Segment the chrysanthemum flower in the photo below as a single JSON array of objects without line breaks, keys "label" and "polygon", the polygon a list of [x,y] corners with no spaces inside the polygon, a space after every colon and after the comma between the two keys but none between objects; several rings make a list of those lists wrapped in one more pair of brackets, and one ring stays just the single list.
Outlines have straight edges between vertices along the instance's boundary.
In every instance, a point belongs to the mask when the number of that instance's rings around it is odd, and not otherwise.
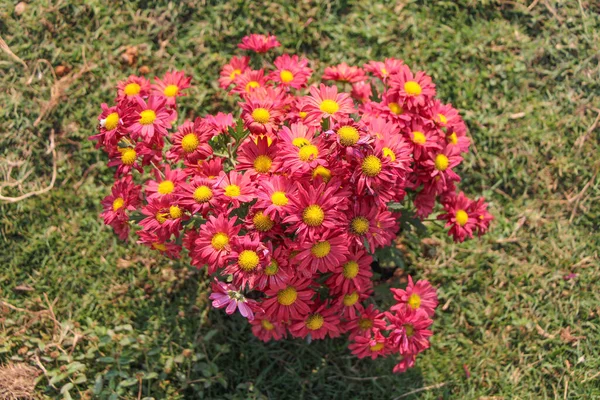
[{"label": "chrysanthemum flower", "polygon": [[473,211],[473,201],[466,197],[462,191],[458,195],[454,194],[446,198],[442,199],[443,205],[446,213],[438,216],[438,219],[445,220],[447,221],[446,226],[450,228],[448,234],[451,235],[456,242],[463,242],[467,237],[472,238],[473,236],[473,232],[477,226],[477,220],[476,215]]},{"label": "chrysanthemum flower", "polygon": [[149,96],[151,87],[150,82],[146,78],[133,75],[130,75],[126,80],[118,82],[117,86],[118,92],[118,100],[124,99],[128,100],[138,98],[145,98]]},{"label": "chrysanthemum flower", "polygon": [[233,115],[230,113],[226,114],[219,111],[216,115],[206,115],[204,118],[205,122],[209,125],[212,138],[221,134],[227,134],[229,128],[234,128],[235,124],[233,120]]},{"label": "chrysanthemum flower", "polygon": [[218,177],[223,171],[223,158],[219,157],[213,157],[209,160],[200,160],[196,163],[186,163],[186,174],[193,175],[203,177],[215,182]]},{"label": "chrysanthemum flower", "polygon": [[186,180],[187,174],[182,170],[177,168],[173,169],[167,164],[164,168],[163,177],[159,172],[155,170],[155,173],[157,180],[150,180],[146,182],[145,187],[147,198],[152,199],[165,198],[171,200],[175,195],[176,189]]},{"label": "chrysanthemum flower", "polygon": [[227,89],[234,81],[237,76],[243,74],[248,68],[250,58],[246,56],[242,57],[233,56],[229,63],[224,65],[220,73],[220,77],[218,81],[219,85],[222,89]]},{"label": "chrysanthemum flower", "polygon": [[341,311],[341,316],[346,319],[354,319],[359,314],[363,312],[364,308],[361,303],[371,295],[371,290],[361,292],[357,290],[350,293],[338,295],[335,302],[335,306],[339,307]]},{"label": "chrysanthemum flower", "polygon": [[441,152],[432,153],[428,154],[430,158],[422,163],[423,167],[426,169],[426,176],[420,176],[420,181],[434,181],[436,184],[429,184],[430,187],[435,186],[435,192],[440,193],[447,189],[449,183],[460,182],[460,176],[453,171],[453,168],[460,164],[462,161],[459,151],[456,147],[447,145]]},{"label": "chrysanthemum flower", "polygon": [[171,258],[176,259],[180,257],[181,246],[175,243],[165,242],[157,235],[146,231],[141,230],[137,232],[140,239],[136,242],[146,246],[157,251],[166,256]]},{"label": "chrysanthemum flower", "polygon": [[387,323],[384,319],[384,314],[375,308],[374,304],[370,304],[367,308],[363,308],[360,312],[360,314],[349,320],[344,327],[344,331],[350,332],[350,339],[352,339],[358,335],[363,335],[373,329],[385,330],[387,326]]},{"label": "chrysanthemum flower", "polygon": [[117,170],[115,172],[115,177],[126,175],[130,173],[133,168],[139,171],[137,172],[142,172],[143,170],[139,163],[139,156],[138,152],[140,151],[141,143],[139,143],[134,147],[119,147],[109,155],[108,167],[117,166]]},{"label": "chrysanthemum flower", "polygon": [[165,107],[167,99],[163,96],[150,95],[147,103],[139,97],[135,98],[135,107],[127,121],[127,127],[133,140],[140,138],[149,143],[153,140],[164,137],[168,133],[167,130],[171,128],[171,124],[176,118],[176,113],[170,110]]},{"label": "chrysanthemum flower", "polygon": [[230,220],[224,213],[217,216],[209,216],[207,221],[202,227],[195,241],[195,251],[191,254],[192,264],[199,267],[206,263],[210,274],[214,273],[217,269],[223,267],[226,263],[231,248],[230,244],[238,234],[242,225],[234,225],[238,217],[232,217]]},{"label": "chrysanthemum flower", "polygon": [[184,160],[190,163],[194,163],[207,158],[214,152],[208,142],[212,137],[212,132],[210,127],[205,121],[200,118],[196,118],[195,122],[187,121],[180,125],[177,131],[171,138],[172,146],[166,154],[167,159],[172,160]]},{"label": "chrysanthemum flower", "polygon": [[451,104],[442,104],[438,99],[434,100],[430,110],[428,110],[429,116],[432,122],[433,122],[440,127],[445,127],[449,125],[453,125],[458,123],[462,120],[457,110],[453,108]]},{"label": "chrysanthemum flower", "polygon": [[352,84],[351,97],[356,100],[363,104],[367,103],[371,98],[373,94],[372,91],[371,84],[367,82],[357,82]]},{"label": "chrysanthemum flower", "polygon": [[330,288],[332,294],[338,295],[341,294],[349,294],[355,291],[365,291],[371,288],[372,284],[371,282],[372,272],[371,267],[372,257],[362,250],[351,249],[351,250],[345,261],[333,268],[331,277],[326,281],[326,285]]},{"label": "chrysanthemum flower", "polygon": [[430,215],[433,211],[435,205],[436,197],[436,193],[432,191],[422,190],[415,196],[413,203],[417,210],[416,215],[420,218],[425,218]]},{"label": "chrysanthemum flower", "polygon": [[380,234],[380,230],[377,225],[377,217],[379,213],[378,207],[374,207],[371,201],[366,198],[354,202],[348,218],[348,222],[345,230],[350,240],[362,247],[365,240],[369,246],[369,250],[374,251],[376,247],[376,237]]},{"label": "chrysanthemum flower", "polygon": [[141,186],[134,184],[131,176],[126,176],[115,182],[111,190],[111,194],[105,197],[102,201],[103,211],[101,215],[106,225],[122,225],[127,223],[128,219],[126,212],[136,210],[140,203]]},{"label": "chrysanthemum flower", "polygon": [[371,73],[386,83],[390,76],[394,75],[400,72],[401,68],[404,63],[402,60],[391,58],[386,58],[383,62],[375,61],[371,61],[363,66],[364,70]]},{"label": "chrysanthemum flower", "polygon": [[340,324],[340,320],[338,310],[327,304],[315,304],[309,314],[305,315],[299,320],[292,320],[289,329],[290,333],[295,337],[304,338],[309,335],[312,340],[324,339],[327,335],[331,338],[339,337],[341,333],[339,328]]},{"label": "chrysanthemum flower", "polygon": [[439,131],[434,128],[431,124],[419,118],[415,118],[411,122],[405,129],[405,134],[408,140],[413,146],[414,159],[418,160],[422,158],[426,158],[429,153],[442,148],[440,141],[440,136]]},{"label": "chrysanthemum flower", "polygon": [[257,194],[258,200],[256,205],[262,209],[264,215],[274,220],[276,217],[286,215],[289,209],[290,199],[296,196],[296,187],[291,180],[282,176],[273,176],[259,181],[259,186],[257,190]]},{"label": "chrysanthemum flower", "polygon": [[[326,152],[321,137],[314,138],[308,133],[311,129],[301,124],[293,124],[291,128],[283,127],[280,133],[280,141],[278,147],[282,164],[281,169],[293,178],[298,178],[310,174],[317,166],[326,164],[325,158]],[[291,140],[289,138],[294,136],[294,130],[298,132],[306,131],[306,137],[297,136]]]},{"label": "chrysanthemum flower", "polygon": [[163,160],[163,156],[164,141],[162,137],[157,137],[153,141],[149,143],[142,141],[137,143],[136,148],[137,154],[141,157],[142,163],[141,161],[142,166],[157,165],[162,164]]},{"label": "chrysanthemum flower", "polygon": [[307,67],[308,63],[307,59],[301,59],[296,55],[291,56],[285,53],[284,55],[277,57],[274,62],[276,69],[269,74],[269,79],[285,87],[291,87],[296,89],[300,89],[305,86],[312,73],[311,69]]},{"label": "chrysanthemum flower", "polygon": [[276,36],[272,35],[252,34],[242,38],[242,42],[238,44],[238,48],[253,51],[257,53],[265,53],[269,50],[273,48],[278,47],[281,45],[277,40]]},{"label": "chrysanthemum flower", "polygon": [[340,146],[336,146],[336,149],[345,152],[345,147],[360,146],[369,143],[372,139],[360,125],[350,118],[348,119],[342,120],[335,124],[330,131],[325,132],[326,136],[329,140],[333,140]]},{"label": "chrysanthemum flower", "polygon": [[258,88],[264,87],[267,83],[267,79],[264,75],[264,70],[251,70],[249,69],[237,76],[236,76],[233,82],[235,86],[230,93],[235,94],[245,95],[250,93]]},{"label": "chrysanthemum flower", "polygon": [[282,102],[278,93],[269,88],[257,88],[245,98],[245,102],[239,103],[242,109],[242,118],[245,124],[245,127],[255,134],[273,134],[278,130],[281,123],[283,115]]},{"label": "chrysanthemum flower", "polygon": [[309,186],[305,188],[303,184],[296,183],[297,194],[294,198],[290,198],[289,216],[284,217],[283,222],[290,225],[286,232],[297,234],[301,239],[306,239],[313,240],[315,236],[326,231],[334,231],[344,223],[345,219],[344,211],[347,209],[347,197],[339,196],[339,186],[332,184],[327,184],[322,183],[317,186]]},{"label": "chrysanthemum flower", "polygon": [[402,313],[411,312],[415,312],[418,310],[422,310],[430,317],[432,317],[438,304],[436,289],[432,287],[428,281],[424,280],[419,280],[415,285],[411,276],[409,274],[407,289],[400,289],[390,288],[391,292],[394,294],[394,298],[398,303],[390,308],[392,311],[396,311]]},{"label": "chrysanthemum flower", "polygon": [[476,222],[477,226],[478,234],[481,235],[485,234],[488,230],[491,222],[494,218],[487,210],[488,206],[488,203],[486,203],[484,198],[479,198],[479,199],[471,203],[470,213],[475,215]]},{"label": "chrysanthemum flower", "polygon": [[356,190],[357,194],[362,195],[366,194],[377,195],[377,200],[381,203],[385,203],[391,200],[393,196],[392,188],[396,180],[396,175],[390,159],[381,155],[376,154],[372,151],[367,151],[363,154],[359,154],[355,161],[354,171],[352,176],[352,180],[356,185]]},{"label": "chrysanthemum flower", "polygon": [[308,110],[309,112],[310,107],[309,102],[310,97],[304,97],[298,97],[291,103],[290,108],[287,115],[287,119],[291,125],[295,124],[300,123],[314,130],[315,129],[321,127],[321,116],[314,113],[309,115]]},{"label": "chrysanthemum flower", "polygon": [[402,65],[400,71],[391,77],[390,82],[391,90],[398,95],[402,102],[401,105],[405,105],[410,109],[414,109],[422,107],[436,95],[435,86],[432,82],[431,78],[422,71],[419,71],[414,75],[408,66]]},{"label": "chrysanthemum flower", "polygon": [[309,288],[311,281],[306,279],[297,278],[287,283],[286,288],[269,289],[265,291],[267,297],[262,304],[266,315],[272,320],[280,322],[292,319],[297,320],[303,319],[310,311],[310,307],[313,303],[312,298],[316,292]]},{"label": "chrysanthemum flower", "polygon": [[379,112],[381,117],[382,117],[397,124],[402,127],[409,123],[413,118],[404,105],[399,95],[391,91],[383,93],[381,103],[373,103],[373,108]]},{"label": "chrysanthemum flower", "polygon": [[334,121],[341,119],[346,118],[351,114],[355,112],[351,98],[348,93],[338,93],[337,87],[333,86],[325,86],[324,84],[320,84],[319,88],[314,86],[310,87],[310,93],[311,95],[308,99],[307,110],[308,116],[314,117],[320,121],[324,118],[330,118]]},{"label": "chrysanthemum flower", "polygon": [[[387,158],[393,167],[394,171],[398,178],[404,179],[411,170],[410,166],[412,162],[412,146],[405,141],[404,137],[392,131],[385,129],[389,127],[389,122],[383,123],[382,119],[375,119],[369,129],[370,132],[382,132],[374,142],[374,151],[382,158]],[[390,123],[394,126],[396,124]]]},{"label": "chrysanthemum flower", "polygon": [[268,342],[272,339],[275,340],[279,340],[286,336],[286,329],[284,323],[276,322],[271,320],[263,313],[256,313],[254,320],[250,321],[252,327],[251,329],[253,334],[260,340],[264,342]]},{"label": "chrysanthemum flower", "polygon": [[315,234],[310,237],[306,237],[301,243],[294,261],[299,265],[298,271],[309,277],[318,271],[324,273],[332,271],[338,266],[343,263],[348,253],[348,239],[346,235],[339,231],[332,231],[326,230],[319,234]]},{"label": "chrysanthemum flower", "polygon": [[224,201],[223,196],[223,190],[215,184],[216,182],[205,177],[200,176],[196,176],[188,183],[181,183],[177,195],[179,205],[188,210],[193,214],[199,213],[205,217],[211,209],[215,209],[220,207]]},{"label": "chrysanthemum flower", "polygon": [[233,275],[233,283],[242,288],[247,286],[251,289],[254,288],[256,282],[263,270],[270,262],[270,255],[268,249],[260,240],[259,236],[254,234],[245,234],[247,235],[235,237],[231,244],[231,251],[228,257],[228,262],[231,264],[225,268],[224,273]]},{"label": "chrysanthemum flower", "polygon": [[187,219],[183,209],[178,206],[167,199],[150,199],[147,205],[141,211],[146,217],[138,223],[144,230],[155,233],[164,241],[168,240],[172,235],[179,236],[181,229],[181,223],[183,219]]},{"label": "chrysanthemum flower", "polygon": [[231,316],[238,308],[241,315],[251,321],[254,319],[254,312],[262,310],[255,300],[247,299],[239,290],[236,286],[219,281],[216,278],[211,284],[212,293],[209,298],[212,302],[213,307],[218,309],[221,308],[226,307],[226,313]]},{"label": "chrysanthemum flower", "polygon": [[272,218],[264,214],[264,210],[252,205],[247,215],[245,221],[246,228],[248,232],[254,232],[258,235],[260,239],[265,241],[270,240],[279,240],[280,237],[284,235],[284,230],[280,223],[279,218],[272,219]]},{"label": "chrysanthemum flower", "polygon": [[354,66],[350,66],[346,63],[342,63],[336,66],[326,67],[324,73],[322,77],[323,80],[330,80],[342,82],[346,82],[353,83],[363,81],[367,79],[365,72],[362,68]]},{"label": "chrysanthemum flower", "polygon": [[390,323],[388,329],[390,332],[389,341],[392,346],[400,351],[400,353],[416,354],[428,348],[429,346],[429,338],[432,334],[432,331],[428,329],[432,324],[432,320],[428,318],[427,314],[422,311],[411,313],[396,313],[398,314],[387,313],[386,316]]},{"label": "chrysanthemum flower", "polygon": [[226,208],[230,204],[235,208],[239,207],[240,203],[249,202],[255,198],[255,193],[249,174],[240,174],[235,171],[231,171],[228,173],[222,172],[217,179],[217,185],[223,190],[226,202],[229,202],[229,204],[224,203],[222,206]]},{"label": "chrysanthemum flower", "polygon": [[414,354],[410,354],[406,353],[408,354],[401,354],[400,357],[400,361],[395,365],[393,369],[393,373],[402,373],[411,368],[414,366],[416,355]]},{"label": "chrysanthemum flower", "polygon": [[176,98],[185,95],[182,91],[187,88],[190,87],[191,77],[186,77],[184,71],[170,71],[165,74],[162,80],[157,77],[154,78],[156,83],[152,85],[153,93],[161,95],[167,98],[166,104],[172,107],[176,105]]},{"label": "chrysanthemum flower", "polygon": [[124,136],[123,127],[123,121],[120,114],[124,111],[127,112],[126,105],[121,105],[109,107],[106,103],[101,103],[102,112],[98,117],[99,124],[98,125],[98,134],[89,137],[89,140],[97,140],[96,149],[104,146],[108,149],[116,147],[120,138]]},{"label": "chrysanthemum flower", "polygon": [[360,359],[367,357],[371,357],[371,359],[375,359],[380,356],[385,356],[390,350],[387,345],[387,340],[378,329],[374,329],[367,332],[363,335],[358,335],[354,336],[353,341],[349,346],[349,348],[352,352],[355,355]]},{"label": "chrysanthemum flower", "polygon": [[448,124],[446,128],[446,142],[450,145],[458,147],[463,154],[469,151],[470,141],[469,137],[466,134],[466,125],[462,120],[454,124]]}]

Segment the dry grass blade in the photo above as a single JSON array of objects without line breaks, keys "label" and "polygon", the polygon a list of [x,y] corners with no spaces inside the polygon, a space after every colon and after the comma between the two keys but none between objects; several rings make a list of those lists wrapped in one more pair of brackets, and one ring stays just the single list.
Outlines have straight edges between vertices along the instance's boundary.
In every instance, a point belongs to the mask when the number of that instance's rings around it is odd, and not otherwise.
[{"label": "dry grass blade", "polygon": [[28,68],[27,64],[19,57],[14,53],[11,50],[7,44],[2,38],[0,35],[0,48],[7,54],[16,61],[22,64],[26,70]]},{"label": "dry grass blade", "polygon": [[29,399],[34,398],[35,380],[39,374],[38,370],[26,364],[9,364],[4,366],[0,366],[0,399],[12,400],[13,399]]},{"label": "dry grass blade", "polygon": [[413,394],[414,394],[429,390],[436,389],[446,386],[449,383],[447,382],[437,384],[428,386],[413,390],[395,398],[392,400],[397,400],[405,398]]}]

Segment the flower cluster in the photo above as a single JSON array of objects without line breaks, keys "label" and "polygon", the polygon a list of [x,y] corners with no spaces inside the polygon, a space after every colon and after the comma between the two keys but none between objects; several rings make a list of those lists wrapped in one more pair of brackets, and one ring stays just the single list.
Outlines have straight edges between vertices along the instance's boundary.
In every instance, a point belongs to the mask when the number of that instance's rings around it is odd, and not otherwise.
[{"label": "flower cluster", "polygon": [[[455,242],[486,232],[492,218],[483,199],[471,200],[455,188],[460,179],[456,171],[470,145],[465,124],[455,108],[436,99],[435,84],[424,72],[414,72],[399,59],[371,62],[361,67],[342,64],[325,68],[321,83],[309,83],[313,73],[306,58],[284,54],[254,70],[249,56],[234,57],[222,68],[218,85],[240,100],[236,115],[220,113],[178,123],[177,100],[186,95],[191,79],[182,72],[170,72],[153,83],[136,75],[118,83],[115,105],[102,105],[97,134],[90,138],[109,155],[108,165],[115,167],[115,182],[111,194],[103,200],[103,219],[124,240],[135,225],[138,242],[172,258],[180,257],[184,248],[196,268],[205,268],[213,281],[211,298],[214,308],[224,308],[229,315],[237,310],[252,324],[252,332],[263,341],[288,337],[319,339],[349,334],[351,351],[360,358],[399,355],[400,361],[393,371],[400,372],[414,365],[415,355],[429,347],[430,327],[438,301],[435,289],[426,281],[408,281],[407,289],[392,289],[396,303],[384,312],[372,305],[373,284],[371,267],[375,250],[389,246],[399,232],[399,203],[423,219],[433,212],[437,200],[446,211],[437,218],[445,220]],[[262,54],[281,45],[274,36],[252,35],[244,38],[239,48]]]}]

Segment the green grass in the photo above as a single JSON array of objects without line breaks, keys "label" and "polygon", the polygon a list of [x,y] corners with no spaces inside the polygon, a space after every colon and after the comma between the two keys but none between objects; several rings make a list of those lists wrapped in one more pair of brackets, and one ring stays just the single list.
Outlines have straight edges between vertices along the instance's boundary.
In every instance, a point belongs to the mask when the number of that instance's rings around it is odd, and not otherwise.
[{"label": "green grass", "polygon": [[[55,133],[58,173],[55,187],[45,194],[0,207],[0,299],[18,309],[0,305],[0,363],[23,361],[46,369],[37,386],[38,394],[49,397],[98,398],[221,398],[388,399],[425,387],[405,399],[544,398],[600,398],[600,290],[600,223],[599,132],[593,125],[600,110],[600,8],[595,1],[539,1],[528,10],[530,2],[484,1],[323,2],[322,6],[310,1],[201,4],[196,1],[112,4],[105,1],[33,1],[17,16],[13,2],[0,0],[0,35],[29,68],[0,53],[0,170],[3,178],[10,161],[27,161],[13,169],[13,179],[31,171],[21,187],[26,191],[46,186],[52,173],[52,156],[46,152],[51,131]],[[357,360],[349,355],[344,339],[309,344],[299,340],[265,344],[254,339],[244,321],[207,308],[206,279],[186,264],[155,257],[148,249],[119,242],[98,216],[112,177],[104,155],[85,139],[94,132],[100,102],[111,102],[116,82],[146,64],[156,76],[177,67],[193,75],[194,88],[181,104],[181,118],[230,108],[232,103],[215,86],[219,68],[233,53],[241,37],[252,32],[273,32],[287,51],[307,54],[321,71],[328,63],[361,64],[368,60],[394,56],[433,75],[440,97],[461,109],[476,145],[461,168],[462,189],[471,196],[486,195],[496,219],[488,236],[463,244],[453,244],[437,226],[431,225],[432,241],[416,235],[405,239],[405,271],[430,280],[439,287],[442,307],[435,321],[432,348],[418,357],[417,367],[404,375],[391,375],[393,360]],[[40,124],[33,125],[50,98],[54,77],[44,59],[53,66],[66,65],[76,72],[86,63],[94,68],[69,84]],[[130,67],[120,61],[126,46],[138,46],[138,63]],[[3,188],[2,195],[19,195],[19,188]],[[562,278],[573,271],[575,279]],[[18,290],[25,284],[33,291]]]}]

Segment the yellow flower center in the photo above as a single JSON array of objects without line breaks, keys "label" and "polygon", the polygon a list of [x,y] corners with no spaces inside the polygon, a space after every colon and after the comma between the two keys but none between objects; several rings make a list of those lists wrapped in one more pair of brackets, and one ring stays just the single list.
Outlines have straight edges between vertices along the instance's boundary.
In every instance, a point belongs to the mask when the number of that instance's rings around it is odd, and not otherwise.
[{"label": "yellow flower center", "polygon": [[181,217],[183,213],[181,209],[178,206],[174,205],[169,207],[169,214],[172,219],[176,219]]},{"label": "yellow flower center", "polygon": [[450,140],[448,141],[454,145],[456,145],[458,141],[458,140],[457,136],[455,132],[454,132],[450,135],[449,135],[447,139]]},{"label": "yellow flower center", "polygon": [[273,259],[269,265],[269,266],[266,267],[264,271],[265,275],[269,276],[273,276],[277,274],[279,270],[279,267],[277,261]]},{"label": "yellow flower center", "polygon": [[442,125],[446,125],[447,124],[447,120],[446,116],[442,114],[439,114],[437,115],[439,120]]},{"label": "yellow flower center", "polygon": [[270,118],[270,114],[268,110],[264,108],[255,108],[252,113],[252,117],[254,121],[259,123],[264,124],[268,122]]},{"label": "yellow flower center", "polygon": [[234,80],[236,76],[240,75],[243,72],[239,69],[235,69],[231,72],[230,77],[231,78],[229,79]]},{"label": "yellow flower center", "polygon": [[307,112],[301,111],[300,110],[298,114],[301,119],[302,119],[306,118],[307,114]]},{"label": "yellow flower center", "polygon": [[468,221],[468,217],[469,219],[467,212],[463,210],[457,210],[455,216],[456,222],[461,226],[465,226]]},{"label": "yellow flower center", "polygon": [[385,76],[386,74],[387,76],[388,72],[386,68],[384,67],[383,66],[380,70],[381,74]]},{"label": "yellow flower center", "polygon": [[260,83],[256,81],[249,81],[245,87],[246,92],[250,92],[251,90],[255,88],[260,87]]},{"label": "yellow flower center", "polygon": [[327,183],[331,180],[332,176],[332,174],[330,170],[325,167],[321,166],[323,165],[318,165],[313,171],[313,179],[319,176],[322,178],[325,183]]},{"label": "yellow flower center", "polygon": [[409,307],[415,310],[419,308],[421,304],[421,298],[418,294],[414,293],[409,297],[408,302]]},{"label": "yellow flower center", "polygon": [[321,102],[320,106],[320,110],[323,112],[331,115],[336,113],[339,109],[339,104],[335,101],[330,99],[326,99]]},{"label": "yellow flower center", "polygon": [[401,106],[398,103],[392,102],[388,104],[388,107],[391,112],[396,115],[398,115],[402,114],[403,110]]},{"label": "yellow flower center", "polygon": [[414,334],[414,326],[410,324],[405,324],[404,326],[406,333],[407,337],[412,337]]},{"label": "yellow flower center", "polygon": [[225,189],[225,196],[230,197],[236,197],[240,196],[241,192],[241,188],[237,185],[233,184],[229,184]]},{"label": "yellow flower center", "polygon": [[168,85],[164,90],[163,92],[165,96],[169,97],[173,97],[177,95],[179,90],[178,86],[174,85]]},{"label": "yellow flower center", "polygon": [[152,110],[145,110],[140,113],[140,117],[139,122],[142,125],[148,125],[152,124],[155,120],[156,119],[156,115],[154,111]]},{"label": "yellow flower center", "polygon": [[358,291],[357,293],[356,291],[348,295],[345,295],[343,299],[343,304],[348,307],[352,306],[358,301],[359,297]]},{"label": "yellow flower center", "polygon": [[222,232],[221,232],[214,234],[211,240],[211,244],[214,249],[218,251],[222,250],[227,246],[229,242],[229,238],[228,235]]},{"label": "yellow flower center", "polygon": [[323,325],[324,323],[324,319],[322,315],[318,314],[312,314],[306,321],[306,327],[310,330],[316,330],[320,329]]},{"label": "yellow flower center", "polygon": [[365,330],[369,329],[373,326],[373,322],[369,319],[367,318],[363,318],[359,320],[358,325],[361,328],[359,329]]},{"label": "yellow flower center", "polygon": [[351,146],[357,143],[360,137],[358,130],[351,126],[342,126],[337,132],[340,139],[340,143],[344,146]]},{"label": "yellow flower center", "polygon": [[382,350],[384,346],[384,343],[378,343],[373,346],[370,346],[370,350],[373,352],[376,352]]},{"label": "yellow flower center", "polygon": [[158,185],[158,193],[162,194],[163,195],[169,194],[173,192],[175,187],[173,182],[169,180],[165,180]]},{"label": "yellow flower center", "polygon": [[291,82],[294,78],[294,76],[292,72],[288,70],[282,70],[280,73],[280,77],[282,82],[287,83]]},{"label": "yellow flower center", "polygon": [[289,200],[284,192],[280,191],[277,191],[272,194],[271,199],[273,205],[280,206],[285,206],[288,204]]},{"label": "yellow flower center", "polygon": [[381,160],[377,157],[373,155],[368,155],[363,161],[361,168],[364,174],[369,177],[375,177],[381,172],[382,166]]},{"label": "yellow flower center", "polygon": [[128,165],[132,165],[134,164],[136,160],[137,154],[135,150],[131,148],[126,148],[122,150],[121,151],[121,160],[123,164]]},{"label": "yellow flower center", "polygon": [[254,270],[258,266],[259,262],[259,258],[258,254],[254,251],[250,250],[244,250],[239,254],[238,259],[238,264],[241,269],[247,272]]},{"label": "yellow flower center", "polygon": [[309,226],[314,227],[320,226],[323,223],[325,215],[323,209],[318,205],[314,204],[310,205],[303,210],[302,218],[304,223]]},{"label": "yellow flower center", "polygon": [[130,83],[126,85],[124,89],[124,93],[129,96],[133,96],[138,94],[141,90],[141,88],[139,84],[135,83]]},{"label": "yellow flower center", "polygon": [[262,321],[261,319],[261,324],[264,329],[268,331],[270,331],[274,329],[274,325],[269,321],[265,319],[263,319]]},{"label": "yellow flower center", "polygon": [[114,129],[117,128],[119,121],[119,117],[118,113],[115,112],[108,115],[105,120],[105,124],[104,125],[105,129],[109,131]]},{"label": "yellow flower center", "polygon": [[112,207],[114,212],[115,212],[124,206],[124,199],[121,197],[117,197],[113,202]]},{"label": "yellow flower center", "polygon": [[310,145],[310,141],[305,138],[301,137],[296,137],[298,138],[293,139],[292,144],[296,147],[301,148],[306,145]]},{"label": "yellow flower center", "polygon": [[299,152],[298,153],[299,158],[301,161],[306,162],[311,160],[317,157],[319,153],[317,147],[311,144],[307,144],[300,148]]},{"label": "yellow flower center", "polygon": [[443,154],[438,154],[435,159],[434,164],[435,164],[435,168],[440,171],[444,171],[448,168],[449,164],[449,160],[447,156]]},{"label": "yellow flower center", "polygon": [[200,143],[198,138],[196,134],[192,133],[186,135],[182,138],[181,145],[184,152],[189,154],[196,150]]},{"label": "yellow flower center", "polygon": [[253,223],[255,227],[258,231],[265,232],[266,232],[273,228],[274,224],[274,221],[269,218],[268,216],[264,215],[262,211],[258,211],[254,216],[253,219]]},{"label": "yellow flower center", "polygon": [[352,260],[343,265],[343,274],[344,278],[349,279],[354,279],[358,274],[359,270],[359,266],[357,262]]},{"label": "yellow flower center", "polygon": [[166,251],[167,249],[166,245],[162,243],[156,242],[151,244],[153,248],[162,252]]},{"label": "yellow flower center", "polygon": [[331,248],[329,241],[321,241],[323,242],[318,242],[312,246],[311,251],[312,255],[317,258],[323,258],[327,256],[330,252]]},{"label": "yellow flower center", "polygon": [[421,94],[422,93],[422,89],[420,85],[417,82],[413,81],[409,81],[404,84],[404,89],[406,93],[410,96],[417,96]]},{"label": "yellow flower center", "polygon": [[265,173],[269,172],[270,169],[272,164],[272,159],[266,155],[260,155],[254,160],[253,164],[255,171],[259,173]]},{"label": "yellow flower center", "polygon": [[351,230],[358,235],[363,235],[368,232],[369,228],[369,222],[366,217],[361,216],[359,216],[352,219],[351,224]]},{"label": "yellow flower center", "polygon": [[422,145],[426,143],[426,137],[423,132],[417,131],[413,131],[413,142],[416,144]]},{"label": "yellow flower center", "polygon": [[194,200],[199,203],[203,203],[207,202],[211,200],[213,196],[213,192],[212,191],[208,186],[204,185],[197,187],[194,191],[193,196]]},{"label": "yellow flower center", "polygon": [[279,303],[280,304],[284,306],[289,306],[296,302],[297,296],[297,292],[295,288],[290,286],[285,289],[281,290],[277,293],[277,299]]},{"label": "yellow flower center", "polygon": [[396,156],[393,150],[387,147],[384,147],[382,150],[384,157],[386,157],[388,158],[392,161],[396,161]]}]

